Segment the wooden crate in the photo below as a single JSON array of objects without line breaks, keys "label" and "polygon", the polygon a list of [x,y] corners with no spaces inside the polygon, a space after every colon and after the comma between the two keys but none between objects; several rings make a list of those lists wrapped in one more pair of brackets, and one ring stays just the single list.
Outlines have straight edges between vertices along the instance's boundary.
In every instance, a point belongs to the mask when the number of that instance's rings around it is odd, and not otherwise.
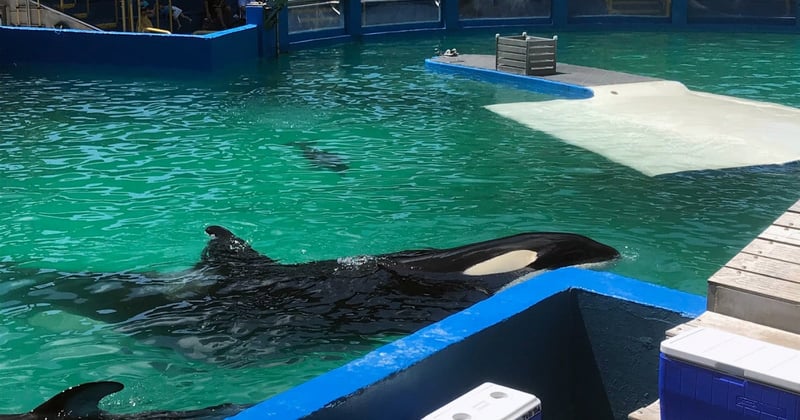
[{"label": "wooden crate", "polygon": [[551,75],[556,73],[556,55],[557,35],[553,39],[529,36],[524,32],[520,36],[504,36],[496,35],[496,70],[506,72],[523,75],[532,75],[536,76]]}]

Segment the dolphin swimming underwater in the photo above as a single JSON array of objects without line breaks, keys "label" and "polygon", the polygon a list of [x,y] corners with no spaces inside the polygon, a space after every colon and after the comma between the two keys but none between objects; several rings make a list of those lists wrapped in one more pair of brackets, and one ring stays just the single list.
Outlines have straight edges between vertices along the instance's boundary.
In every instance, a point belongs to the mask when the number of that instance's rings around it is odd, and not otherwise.
[{"label": "dolphin swimming underwater", "polygon": [[209,226],[206,230],[210,237],[198,263],[184,274],[170,276],[140,273],[36,273],[45,278],[16,298],[19,302],[46,310],[57,309],[113,324],[115,330],[152,344],[172,348],[188,357],[234,367],[267,362],[274,358],[304,352],[352,350],[360,345],[365,349],[374,347],[376,335],[407,334],[465,308],[500,290],[513,281],[540,270],[613,260],[620,255],[615,249],[578,234],[546,232],[525,233],[448,249],[411,250],[381,255],[284,265],[255,250],[245,241],[222,226]]},{"label": "dolphin swimming underwater", "polygon": [[289,144],[298,147],[301,151],[304,158],[319,168],[341,173],[347,171],[349,167],[344,158],[337,154],[323,150],[307,142],[293,142]]},{"label": "dolphin swimming underwater", "polygon": [[99,409],[99,403],[103,398],[119,391],[124,387],[121,383],[110,381],[102,381],[86,383],[66,389],[27,413],[17,414],[0,414],[0,420],[125,420],[188,419],[201,420],[222,419],[233,415],[248,407],[243,405],[225,404],[201,409],[185,411],[153,411],[130,414],[115,414]]}]

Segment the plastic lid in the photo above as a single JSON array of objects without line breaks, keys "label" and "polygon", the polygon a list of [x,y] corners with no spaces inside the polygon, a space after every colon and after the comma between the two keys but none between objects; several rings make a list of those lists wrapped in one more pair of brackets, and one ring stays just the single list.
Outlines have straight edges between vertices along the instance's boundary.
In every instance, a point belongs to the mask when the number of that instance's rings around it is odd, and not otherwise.
[{"label": "plastic lid", "polygon": [[492,383],[486,382],[466,393],[448,404],[425,416],[422,420],[509,420],[530,419],[541,411],[541,401],[535,396],[525,392]]},{"label": "plastic lid", "polygon": [[683,360],[704,367],[742,378],[749,379],[788,390],[800,394],[800,351],[724,331],[703,327],[688,331],[661,342],[661,352],[672,359]]}]

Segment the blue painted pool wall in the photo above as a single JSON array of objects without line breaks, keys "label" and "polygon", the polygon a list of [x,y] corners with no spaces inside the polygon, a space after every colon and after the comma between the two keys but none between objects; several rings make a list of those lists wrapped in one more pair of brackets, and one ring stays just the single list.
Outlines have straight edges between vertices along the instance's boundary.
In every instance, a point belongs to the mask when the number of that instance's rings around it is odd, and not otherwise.
[{"label": "blue painted pool wall", "polygon": [[[263,27],[263,14],[249,11],[259,6],[249,7],[247,14],[250,25],[216,33],[211,36],[172,35],[64,30],[38,28],[0,27],[0,66],[20,62],[43,63],[75,63],[208,71],[233,67],[256,60],[260,57],[273,57],[279,53],[335,42],[345,42],[367,35],[390,34],[402,35],[411,32],[429,32],[449,30],[492,28],[500,32],[525,31],[551,34],[566,30],[616,30],[715,31],[725,32],[746,31],[777,32],[800,32],[800,20],[796,17],[778,18],[716,19],[708,18],[692,21],[688,17],[688,0],[672,0],[670,17],[603,16],[569,16],[569,0],[551,0],[551,16],[511,18],[459,19],[458,0],[441,0],[441,17],[439,21],[398,23],[389,25],[363,26],[361,0],[343,0],[344,27],[289,33],[289,12],[285,8],[279,12],[277,29]],[[800,0],[791,0],[796,2],[800,11]]]},{"label": "blue painted pool wall", "polygon": [[613,418],[624,419],[633,411],[650,404],[658,393],[658,382],[657,378],[660,343],[665,335],[665,331],[686,321],[690,318],[657,307],[622,301],[607,296],[573,288],[587,338],[590,345],[595,366],[599,373]]},{"label": "blue painted pool wall", "polygon": [[688,6],[688,0],[672,0],[671,7],[671,15],[672,19],[671,22],[675,27],[679,29],[683,29],[688,23],[688,18],[687,14]]},{"label": "blue painted pool wall", "polygon": [[362,9],[360,0],[344,0],[345,28],[346,33],[351,36],[358,36],[362,34]]},{"label": "blue painted pool wall", "polygon": [[0,27],[0,64],[23,63],[105,65],[136,68],[180,69],[206,71],[212,71],[236,67],[255,62],[258,45],[258,32],[254,24],[203,36],[171,35],[140,33],[104,32],[77,30],[58,30],[43,28],[19,27]]},{"label": "blue painted pool wall", "polygon": [[278,12],[277,42],[278,48],[276,54],[284,51],[288,51],[290,43],[290,35],[288,29],[288,18],[289,20],[288,10],[285,8]]},{"label": "blue painted pool wall", "polygon": [[482,81],[505,84],[511,86],[521,89],[557,96],[569,99],[584,99],[593,97],[594,93],[591,89],[584,87],[541,78],[535,78],[487,69],[477,68],[447,63],[426,58],[425,63],[426,68],[430,70],[439,72],[459,75]]},{"label": "blue painted pool wall", "polygon": [[265,20],[265,9],[261,6],[252,6],[248,5],[246,8],[246,21],[257,27],[257,50],[259,57],[273,57],[277,55],[277,27],[273,26],[267,28]]},{"label": "blue painted pool wall", "polygon": [[551,13],[552,21],[551,23],[554,28],[561,28],[566,26],[569,22],[568,1],[553,1],[551,4]]},{"label": "blue painted pool wall", "polygon": [[[210,57],[206,66],[201,69],[216,70],[235,68],[247,64],[254,64],[257,60],[258,45],[260,33],[255,25],[250,24],[198,37],[190,36],[185,38],[200,38],[202,47],[198,53],[186,52],[186,61],[191,62],[191,57],[204,53],[204,49],[210,50]],[[169,51],[158,50],[166,55],[170,52]],[[177,45],[176,48],[185,46]]]},{"label": "blue painted pool wall", "polygon": [[[353,395],[362,395],[369,386],[407,373],[408,369],[441,352],[529,310],[545,312],[537,315],[536,319],[556,319],[561,316],[576,322],[576,315],[557,311],[568,311],[569,305],[536,305],[549,300],[564,303],[559,296],[570,290],[577,289],[590,293],[613,297],[616,302],[627,302],[663,310],[688,318],[696,317],[705,310],[706,302],[705,298],[608,273],[571,268],[566,268],[547,273],[509,289],[411,335],[382,347],[359,359],[267,400],[235,416],[239,420],[273,418],[298,418],[309,415],[334,402]],[[531,322],[531,328],[542,328],[541,334],[547,334],[564,343],[577,338],[559,334],[564,329],[558,322]],[[427,387],[416,378],[407,378],[402,386]],[[450,366],[448,375],[469,370],[463,366]],[[594,327],[586,330],[589,337],[597,334]],[[353,404],[368,404],[369,398],[363,398]],[[402,414],[402,407],[396,407],[397,413]],[[385,392],[372,386],[375,392]],[[385,418],[402,418],[402,416],[390,416]],[[515,380],[511,371],[508,378]],[[499,348],[503,343],[494,343]]]},{"label": "blue painted pool wall", "polygon": [[[470,389],[486,381],[490,381],[533,393],[543,401],[543,418],[553,420],[574,419],[613,420],[608,402],[602,395],[602,386],[599,374],[593,363],[587,337],[580,326],[581,318],[570,292],[563,291],[540,301],[533,307],[491,326],[456,343],[342,401],[337,402],[334,407],[313,412],[306,420],[380,419],[385,420],[418,419]],[[574,404],[576,394],[582,396],[582,405]],[[405,351],[416,351],[412,346]]]},{"label": "blue painted pool wall", "polygon": [[458,2],[452,1],[444,1],[441,5],[443,25],[445,29],[450,30],[457,30],[462,28],[459,16]]}]

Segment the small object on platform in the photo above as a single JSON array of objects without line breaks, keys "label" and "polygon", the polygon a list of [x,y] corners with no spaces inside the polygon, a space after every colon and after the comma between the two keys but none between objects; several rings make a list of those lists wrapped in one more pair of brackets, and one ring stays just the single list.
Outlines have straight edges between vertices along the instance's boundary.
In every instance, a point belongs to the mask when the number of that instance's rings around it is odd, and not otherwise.
[{"label": "small object on platform", "polygon": [[541,420],[541,401],[535,395],[489,382],[486,382],[464,394],[446,405],[427,415],[421,420]]},{"label": "small object on platform", "polygon": [[449,57],[453,57],[458,56],[458,53],[456,49],[454,48],[450,49],[447,49],[443,54],[443,56]]}]

